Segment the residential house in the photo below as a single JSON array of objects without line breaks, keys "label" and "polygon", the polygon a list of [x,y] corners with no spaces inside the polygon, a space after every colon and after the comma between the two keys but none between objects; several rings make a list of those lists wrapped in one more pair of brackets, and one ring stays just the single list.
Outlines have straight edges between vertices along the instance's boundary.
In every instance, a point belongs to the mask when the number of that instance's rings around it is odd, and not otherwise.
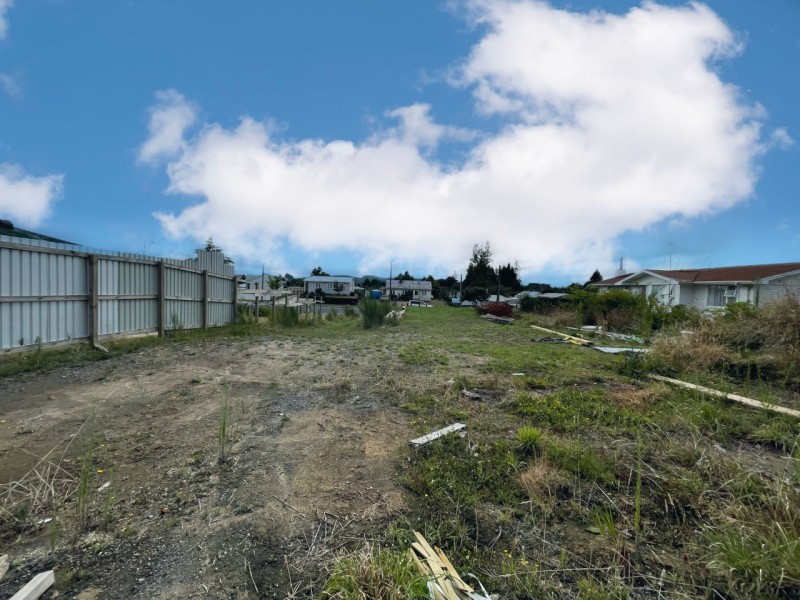
[{"label": "residential house", "polygon": [[354,278],[350,276],[311,276],[304,279],[304,285],[303,290],[306,295],[312,296],[316,294],[323,294],[326,296],[350,296],[355,295],[357,287]]},{"label": "residential house", "polygon": [[767,304],[787,296],[800,297],[800,262],[790,263],[723,267],[702,269],[648,269],[634,273],[618,275],[595,284],[602,290],[621,289],[654,297],[664,305],[684,305],[699,309],[718,308],[737,302],[745,302],[755,306]]},{"label": "residential house", "polygon": [[428,280],[396,280],[392,279],[387,281],[383,290],[384,295],[389,296],[391,289],[391,294],[395,296],[411,300],[429,301],[433,299],[432,290],[432,283]]}]

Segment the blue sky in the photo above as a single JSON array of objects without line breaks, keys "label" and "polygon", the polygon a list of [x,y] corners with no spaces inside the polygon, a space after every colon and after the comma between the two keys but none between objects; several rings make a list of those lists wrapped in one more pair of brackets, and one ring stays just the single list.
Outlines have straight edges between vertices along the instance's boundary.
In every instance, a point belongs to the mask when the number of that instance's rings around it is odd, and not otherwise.
[{"label": "blue sky", "polygon": [[269,2],[42,0],[0,0],[0,216],[28,228],[88,246],[168,256],[187,256],[210,235],[235,259],[240,272],[277,271],[304,275],[317,264],[336,273],[384,273],[390,262],[419,276],[464,272],[473,244],[491,241],[498,262],[519,261],[525,281],[586,280],[595,267],[610,276],[620,255],[629,267],[701,267],[799,260],[800,239],[800,2],[792,0],[641,4],[617,0],[539,3],[473,0],[439,3],[431,1]]}]

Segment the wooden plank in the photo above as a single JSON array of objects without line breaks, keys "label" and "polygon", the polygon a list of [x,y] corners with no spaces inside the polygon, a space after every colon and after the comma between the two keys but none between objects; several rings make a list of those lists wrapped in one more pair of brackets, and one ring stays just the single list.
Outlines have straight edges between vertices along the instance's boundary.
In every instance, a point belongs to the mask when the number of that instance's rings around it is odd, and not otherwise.
[{"label": "wooden plank", "polygon": [[530,325],[531,328],[555,335],[569,340],[576,344],[588,346],[593,345],[590,341],[556,331],[533,325]]},{"label": "wooden plank", "polygon": [[665,382],[677,386],[695,390],[712,396],[724,398],[744,405],[794,417],[800,419],[800,411],[776,405],[769,404],[756,400],[734,394],[728,393],[675,379],[653,374],[648,376],[654,380]]},{"label": "wooden plank", "polygon": [[418,438],[411,440],[410,444],[418,447],[450,433],[464,429],[467,425],[460,423],[456,423],[435,431]]},{"label": "wooden plank", "polygon": [[9,568],[10,562],[8,555],[4,554],[5,555],[0,556],[0,581],[7,572]]},{"label": "wooden plank", "polygon": [[418,541],[416,545],[422,548],[426,561],[430,568],[431,572],[444,593],[446,600],[460,600],[452,583],[449,579],[444,564],[439,558],[439,556],[420,533],[415,531],[414,534]]},{"label": "wooden plank", "polygon": [[37,575],[32,579],[20,590],[10,600],[34,600],[38,598],[53,585],[55,581],[54,572],[50,570]]},{"label": "wooden plank", "polygon": [[447,557],[439,547],[434,547],[434,549],[442,563],[443,563],[450,576],[460,589],[465,592],[473,593],[474,589],[464,582],[460,577],[460,576]]}]

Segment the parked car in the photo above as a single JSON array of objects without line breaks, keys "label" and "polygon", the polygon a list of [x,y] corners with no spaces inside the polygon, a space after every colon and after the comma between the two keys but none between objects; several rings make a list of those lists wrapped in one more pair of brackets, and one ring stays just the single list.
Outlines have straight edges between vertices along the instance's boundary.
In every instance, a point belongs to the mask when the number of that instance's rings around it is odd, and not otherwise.
[{"label": "parked car", "polygon": [[411,300],[407,302],[407,306],[412,307],[432,307],[432,305],[420,300]]}]

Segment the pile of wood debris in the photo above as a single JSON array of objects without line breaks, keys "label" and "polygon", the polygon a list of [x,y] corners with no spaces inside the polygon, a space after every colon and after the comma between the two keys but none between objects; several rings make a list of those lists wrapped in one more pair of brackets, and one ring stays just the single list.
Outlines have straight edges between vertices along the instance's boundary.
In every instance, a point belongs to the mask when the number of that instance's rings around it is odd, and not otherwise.
[{"label": "pile of wood debris", "polygon": [[477,592],[462,579],[440,548],[431,546],[421,534],[415,531],[416,542],[412,543],[412,548],[408,551],[422,574],[428,576],[428,591],[432,600],[491,600],[483,586],[474,575],[468,574],[476,580],[481,590],[481,594]]}]

